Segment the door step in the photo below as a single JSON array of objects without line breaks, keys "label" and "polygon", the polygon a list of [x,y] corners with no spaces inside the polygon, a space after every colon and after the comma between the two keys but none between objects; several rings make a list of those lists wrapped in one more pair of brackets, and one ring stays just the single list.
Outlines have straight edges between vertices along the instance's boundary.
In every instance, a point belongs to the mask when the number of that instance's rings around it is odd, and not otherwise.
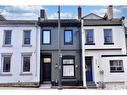
[{"label": "door step", "polygon": [[43,83],[45,84],[41,84],[39,88],[48,89],[52,88],[51,87],[51,84],[47,83]]},{"label": "door step", "polygon": [[43,84],[51,84],[51,81],[43,81]]},{"label": "door step", "polygon": [[90,89],[97,89],[97,87],[95,83],[96,82],[91,81],[93,82],[86,82],[87,88]]},{"label": "door step", "polygon": [[[87,89],[85,87],[81,86],[62,86],[62,89]],[[58,89],[58,86],[52,86],[53,89]]]}]

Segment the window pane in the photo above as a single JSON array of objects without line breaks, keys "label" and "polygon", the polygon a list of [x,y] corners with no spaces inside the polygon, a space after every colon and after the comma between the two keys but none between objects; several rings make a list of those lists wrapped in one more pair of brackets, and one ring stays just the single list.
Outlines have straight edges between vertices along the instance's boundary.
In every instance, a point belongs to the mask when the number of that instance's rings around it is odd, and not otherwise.
[{"label": "window pane", "polygon": [[113,61],[110,61],[110,66],[113,66]]},{"label": "window pane", "polygon": [[43,43],[46,44],[50,44],[50,39],[51,41],[50,36],[50,31],[43,31]]},{"label": "window pane", "polygon": [[3,72],[10,72],[10,64],[11,58],[9,57],[4,57],[3,64]]},{"label": "window pane", "polygon": [[119,61],[119,66],[122,66],[122,60]]},{"label": "window pane", "polygon": [[63,64],[74,64],[74,60],[72,59],[64,59],[63,62]]},{"label": "window pane", "polygon": [[51,58],[44,58],[44,63],[51,63]]},{"label": "window pane", "polygon": [[93,43],[93,30],[86,30],[86,43]]},{"label": "window pane", "polygon": [[111,60],[110,63],[110,71],[116,72],[115,71],[117,72],[122,71],[123,71],[123,61],[121,60]]},{"label": "window pane", "polygon": [[23,72],[30,72],[30,57],[23,57]]},{"label": "window pane", "polygon": [[72,43],[72,31],[65,31],[65,43]]},{"label": "window pane", "polygon": [[110,29],[104,29],[104,39],[105,43],[112,43],[112,30]]},{"label": "window pane", "polygon": [[24,44],[30,44],[30,31],[24,31]]},{"label": "window pane", "polygon": [[74,65],[64,65],[63,68],[63,76],[74,76]]},{"label": "window pane", "polygon": [[110,71],[115,71],[117,69],[114,67],[109,68],[112,70]]},{"label": "window pane", "polygon": [[117,70],[122,70],[122,67],[117,67]]},{"label": "window pane", "polygon": [[11,44],[11,31],[5,31],[5,44]]},{"label": "window pane", "polygon": [[118,66],[118,61],[116,60],[113,61],[113,66]]}]

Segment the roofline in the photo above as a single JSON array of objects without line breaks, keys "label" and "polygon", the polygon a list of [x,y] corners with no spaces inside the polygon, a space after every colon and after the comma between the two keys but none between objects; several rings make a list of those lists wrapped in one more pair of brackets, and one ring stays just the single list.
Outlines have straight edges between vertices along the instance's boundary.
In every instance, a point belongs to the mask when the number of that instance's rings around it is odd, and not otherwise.
[{"label": "roofline", "polygon": [[121,26],[123,24],[103,24],[101,25],[82,25],[85,26]]},{"label": "roofline", "polygon": [[17,25],[34,25],[39,22],[36,20],[6,20],[4,21],[0,21],[0,26],[4,25],[2,26],[10,25],[14,25],[12,26]]},{"label": "roofline", "polygon": [[[61,23],[61,27],[80,27],[81,26],[81,22],[77,19],[61,19],[60,22]],[[38,22],[38,25],[42,27],[49,27],[47,26],[53,27],[57,27],[58,25],[58,19],[52,19],[42,20],[41,22],[41,18]]]},{"label": "roofline", "polygon": [[83,19],[88,16],[92,14],[96,15],[98,17],[103,19],[104,18],[94,13],[90,13],[88,14],[87,15],[82,17]]}]

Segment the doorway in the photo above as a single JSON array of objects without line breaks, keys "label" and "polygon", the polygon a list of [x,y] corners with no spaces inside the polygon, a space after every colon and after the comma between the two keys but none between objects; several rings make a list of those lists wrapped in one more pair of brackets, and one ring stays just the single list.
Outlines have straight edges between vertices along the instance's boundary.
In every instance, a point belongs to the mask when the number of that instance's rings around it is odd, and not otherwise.
[{"label": "doorway", "polygon": [[93,81],[92,66],[92,59],[94,58],[90,57],[85,57],[85,62],[86,74],[86,82]]},{"label": "doorway", "polygon": [[41,67],[40,70],[40,82],[42,83],[46,82],[50,82],[51,80],[51,55],[44,55],[40,58],[42,58],[42,61],[40,67]]}]

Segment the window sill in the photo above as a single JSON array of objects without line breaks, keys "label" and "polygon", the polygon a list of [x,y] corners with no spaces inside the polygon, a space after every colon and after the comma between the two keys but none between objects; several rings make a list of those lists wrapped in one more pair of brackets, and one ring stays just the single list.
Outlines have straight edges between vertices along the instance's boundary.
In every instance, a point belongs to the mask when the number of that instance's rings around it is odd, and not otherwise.
[{"label": "window sill", "polygon": [[110,71],[110,73],[123,73],[125,71]]},{"label": "window sill", "polygon": [[85,45],[95,45],[95,43],[85,43]]},{"label": "window sill", "polygon": [[32,75],[32,73],[21,73],[20,75],[22,76],[27,75]]},{"label": "window sill", "polygon": [[12,76],[12,74],[10,73],[1,73],[0,76]]},{"label": "window sill", "polygon": [[6,45],[1,46],[3,47],[12,47],[14,45],[8,45],[10,44]]},{"label": "window sill", "polygon": [[62,79],[75,79],[75,76],[62,76]]},{"label": "window sill", "polygon": [[21,46],[24,47],[32,47],[32,45],[27,44],[29,45],[25,44]]},{"label": "window sill", "polygon": [[51,45],[51,43],[45,44],[47,43],[42,43],[42,45]]},{"label": "window sill", "polygon": [[114,43],[104,43],[104,45],[114,45]]},{"label": "window sill", "polygon": [[73,45],[73,43],[72,42],[68,43],[64,42],[64,45]]}]

